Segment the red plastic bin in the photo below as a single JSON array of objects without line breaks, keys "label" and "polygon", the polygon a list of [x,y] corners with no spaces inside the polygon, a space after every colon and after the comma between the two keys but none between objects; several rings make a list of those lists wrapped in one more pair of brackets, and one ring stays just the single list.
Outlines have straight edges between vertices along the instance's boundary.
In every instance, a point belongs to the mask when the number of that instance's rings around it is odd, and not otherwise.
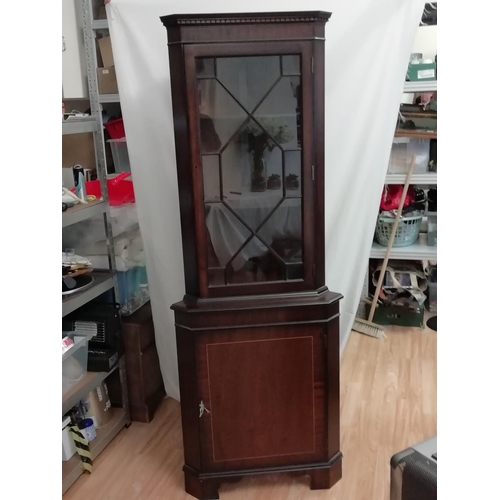
[{"label": "red plastic bin", "polygon": [[120,139],[125,137],[125,132],[124,127],[123,118],[117,118],[119,119],[110,120],[105,123],[104,126],[108,132],[111,139]]},{"label": "red plastic bin", "polygon": [[[132,181],[126,180],[131,174],[126,171],[111,179],[107,179],[107,184],[109,204],[112,206],[119,206],[128,203],[135,203],[135,195]],[[94,195],[98,200],[101,196],[101,188],[99,180],[95,180],[86,182],[86,189],[87,195]]]}]

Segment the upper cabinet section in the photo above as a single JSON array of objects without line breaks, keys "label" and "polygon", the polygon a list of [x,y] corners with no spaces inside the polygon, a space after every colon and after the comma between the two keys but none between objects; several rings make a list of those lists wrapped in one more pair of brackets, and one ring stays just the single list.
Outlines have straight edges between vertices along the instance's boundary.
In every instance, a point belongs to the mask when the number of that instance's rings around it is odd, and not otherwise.
[{"label": "upper cabinet section", "polygon": [[169,51],[183,239],[187,295],[205,297],[259,294],[314,290],[324,285],[323,198],[323,157],[324,111],[323,106],[324,24],[331,14],[323,12],[166,16],[161,19],[168,30]]}]

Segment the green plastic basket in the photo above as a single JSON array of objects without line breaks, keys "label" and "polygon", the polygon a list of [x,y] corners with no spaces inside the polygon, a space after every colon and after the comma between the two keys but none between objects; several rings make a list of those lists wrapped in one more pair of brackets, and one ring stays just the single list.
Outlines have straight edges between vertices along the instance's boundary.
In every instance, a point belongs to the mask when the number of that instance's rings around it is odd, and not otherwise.
[{"label": "green plastic basket", "polygon": [[[413,244],[418,240],[420,226],[423,218],[423,213],[418,215],[407,217],[401,217],[399,222],[394,241],[393,247],[405,247]],[[376,239],[379,244],[383,246],[388,246],[389,241],[395,218],[380,216],[378,218],[376,229]]]}]

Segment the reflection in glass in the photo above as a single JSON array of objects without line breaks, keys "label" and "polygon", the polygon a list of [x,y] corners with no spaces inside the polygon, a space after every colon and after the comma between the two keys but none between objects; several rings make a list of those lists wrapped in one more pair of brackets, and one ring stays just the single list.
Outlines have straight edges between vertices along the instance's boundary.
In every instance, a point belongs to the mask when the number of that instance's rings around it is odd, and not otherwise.
[{"label": "reflection in glass", "polygon": [[[252,234],[238,218],[222,203],[205,204],[206,220],[206,224],[214,254],[214,263],[213,267],[223,268],[232,258],[238,251],[243,244],[250,238]],[[242,266],[245,262],[241,259],[233,259],[232,262],[235,269]]]},{"label": "reflection in glass", "polygon": [[282,77],[278,83],[260,105],[253,115],[277,144],[281,145],[283,149],[298,148],[297,138],[296,115],[297,99],[294,93],[300,83],[300,77],[295,76],[293,77]]},{"label": "reflection in glass", "polygon": [[300,55],[283,55],[282,58],[282,75],[300,75]]},{"label": "reflection in glass", "polygon": [[229,284],[303,279],[302,251],[301,152],[300,55],[275,56],[199,59],[197,65],[201,145],[209,263],[208,278],[210,286]]},{"label": "reflection in glass", "polygon": [[229,91],[234,97],[247,111],[251,113],[255,107],[259,103],[280,77],[280,56],[260,56],[256,57],[239,57],[217,58],[217,78]]},{"label": "reflection in glass", "polygon": [[302,223],[301,216],[302,200],[298,198],[286,199],[278,206],[265,224],[257,231],[257,235],[271,248],[276,252],[284,262],[291,263],[298,263],[302,262]]},{"label": "reflection in glass", "polygon": [[220,193],[219,164],[219,155],[203,155],[202,158],[203,175],[204,197],[205,202],[221,202]]},{"label": "reflection in glass", "polygon": [[215,77],[215,60],[212,58],[196,58],[196,73],[198,78],[206,78]]},{"label": "reflection in glass", "polygon": [[286,197],[301,197],[301,187],[300,183],[301,179],[301,150],[295,150],[293,151],[284,151],[285,181],[285,193]]},{"label": "reflection in glass", "polygon": [[243,123],[248,116],[245,112],[220,84],[216,79],[203,79],[198,81],[200,126],[201,144],[202,153],[211,153],[218,152],[223,145],[227,142]]},{"label": "reflection in glass", "polygon": [[254,236],[237,257],[242,256],[245,261],[244,267],[237,273],[232,272],[232,268],[228,269],[227,276],[228,283],[234,284],[240,283],[270,281],[282,281],[286,279],[286,267],[282,260],[270,249],[263,246],[261,242]]},{"label": "reflection in glass", "polygon": [[294,280],[301,279],[303,275],[303,266],[302,262],[297,264],[287,264],[286,269],[286,274],[287,280]]}]

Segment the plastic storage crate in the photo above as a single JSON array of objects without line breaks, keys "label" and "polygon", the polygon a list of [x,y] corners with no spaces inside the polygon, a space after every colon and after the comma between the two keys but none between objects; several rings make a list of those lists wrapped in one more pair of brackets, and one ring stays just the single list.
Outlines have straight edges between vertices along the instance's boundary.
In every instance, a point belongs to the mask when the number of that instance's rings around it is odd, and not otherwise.
[{"label": "plastic storage crate", "polygon": [[79,335],[77,336],[73,333],[69,333],[66,335],[73,340],[74,344],[62,356],[62,395],[66,394],[70,389],[84,377],[87,372],[88,350],[88,337]]},{"label": "plastic storage crate", "polygon": [[[423,305],[416,310],[412,310],[408,308],[399,306],[384,306],[380,305],[375,310],[373,322],[380,325],[392,325],[408,327],[417,327],[423,329],[424,327],[424,307]],[[365,307],[366,315],[368,316],[371,306],[367,304]]]},{"label": "plastic storage crate", "polygon": [[115,169],[115,173],[130,172],[130,163],[128,151],[126,138],[122,138],[118,139],[110,139],[107,141],[110,145]]},{"label": "plastic storage crate", "polygon": [[[399,222],[394,241],[393,247],[405,247],[413,244],[418,240],[420,226],[423,218],[423,214],[409,217],[401,217]],[[391,217],[386,217],[379,215],[376,228],[376,239],[379,244],[383,246],[388,246],[389,241],[395,219]]]},{"label": "plastic storage crate", "polygon": [[394,138],[390,156],[388,174],[406,174],[411,164],[413,153],[417,156],[413,174],[423,174],[427,173],[429,160],[430,148],[430,139],[419,139],[400,137],[402,138]]},{"label": "plastic storage crate", "polygon": [[146,268],[145,266],[137,266],[125,271],[117,271],[119,301],[122,315],[126,316],[132,314],[148,301],[149,301],[149,292]]}]

